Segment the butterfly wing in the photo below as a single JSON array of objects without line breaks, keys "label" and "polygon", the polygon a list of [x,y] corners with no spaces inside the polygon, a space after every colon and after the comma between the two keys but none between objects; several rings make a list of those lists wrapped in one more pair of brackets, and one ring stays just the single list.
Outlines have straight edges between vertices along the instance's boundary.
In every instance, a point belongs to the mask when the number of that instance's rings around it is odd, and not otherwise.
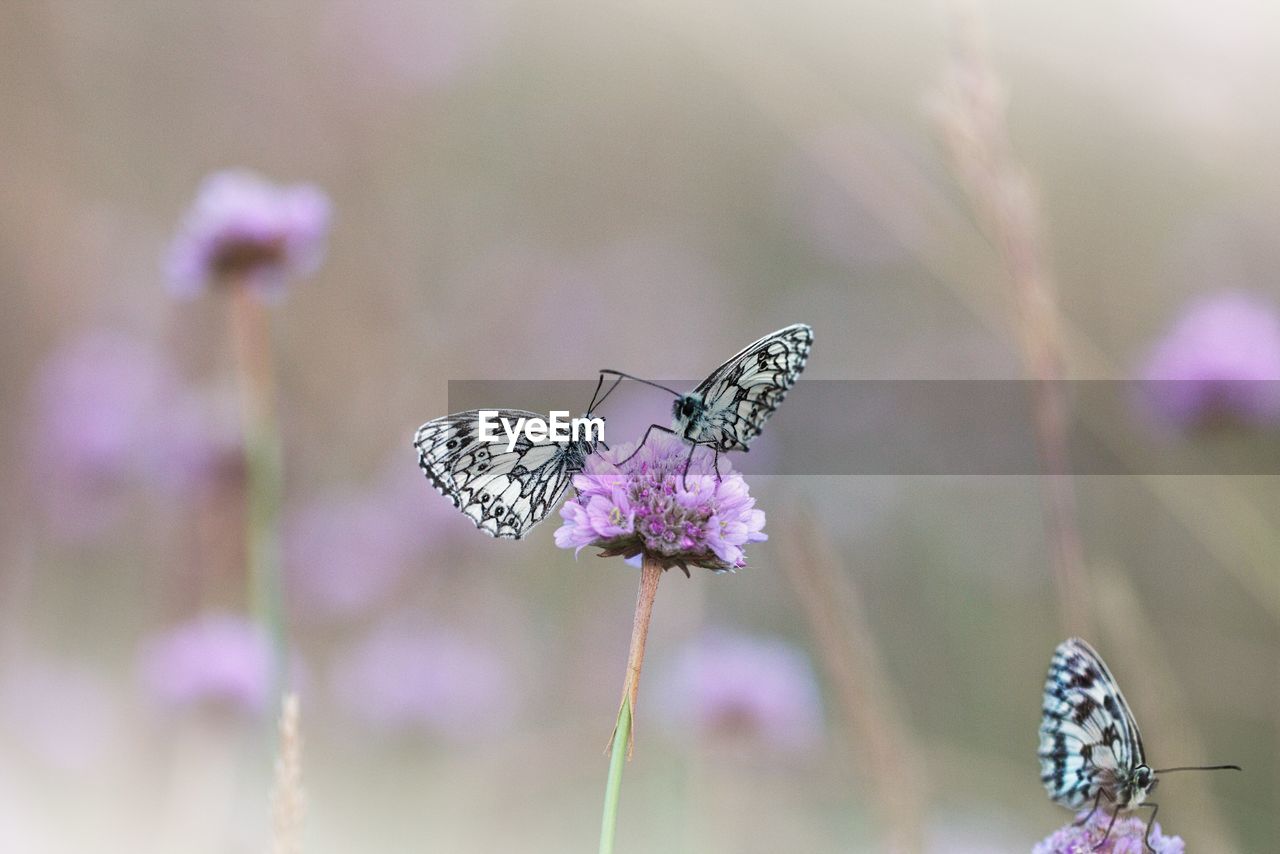
[{"label": "butterfly wing", "polygon": [[[582,455],[576,445],[563,446],[553,442],[532,443],[521,433],[514,448],[509,451],[505,433],[499,429],[497,438],[486,441],[479,436],[479,410],[469,410],[429,421],[417,430],[414,443],[419,455],[419,464],[432,484],[483,531],[493,537],[520,539],[555,507],[581,466]],[[519,410],[496,410],[498,418],[515,419],[541,417],[535,413]]]},{"label": "butterfly wing", "polygon": [[[749,345],[723,364],[692,392],[701,398],[704,405],[701,429],[693,431],[698,441],[712,443],[719,451],[746,450],[750,442],[760,433],[765,422],[781,403],[805,366],[813,340],[812,328],[802,323],[789,326],[769,334]],[[681,435],[689,435],[688,425],[677,422],[677,428]]]},{"label": "butterfly wing", "polygon": [[1092,804],[1101,789],[1109,801],[1121,806],[1123,782],[1131,777],[1134,768],[1145,763],[1142,741],[1134,718],[1117,684],[1100,656],[1083,640],[1072,638],[1056,647],[1044,688],[1039,754],[1042,780],[1051,799],[1067,807],[1078,809]]}]

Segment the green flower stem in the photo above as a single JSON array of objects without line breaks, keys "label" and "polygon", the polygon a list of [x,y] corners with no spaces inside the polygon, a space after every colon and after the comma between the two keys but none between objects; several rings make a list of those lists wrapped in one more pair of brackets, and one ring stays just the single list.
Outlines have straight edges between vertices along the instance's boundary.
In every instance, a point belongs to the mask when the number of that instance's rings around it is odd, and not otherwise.
[{"label": "green flower stem", "polygon": [[610,747],[610,762],[604,804],[599,851],[603,854],[611,854],[614,850],[622,773],[626,760],[632,756],[634,745],[634,712],[650,620],[658,586],[663,570],[658,562],[645,555],[642,566],[624,687],[618,716]]},{"label": "green flower stem", "polygon": [[282,683],[286,649],[278,525],[283,491],[281,442],[276,418],[269,317],[266,305],[242,283],[231,283],[231,329],[241,393],[241,410],[246,468],[246,551],[248,596],[251,611],[269,633],[274,652],[271,696],[276,696]]},{"label": "green flower stem", "polygon": [[625,700],[621,704],[612,742],[599,849],[600,854],[611,854],[614,850],[615,836],[622,775],[631,735],[631,703]]}]

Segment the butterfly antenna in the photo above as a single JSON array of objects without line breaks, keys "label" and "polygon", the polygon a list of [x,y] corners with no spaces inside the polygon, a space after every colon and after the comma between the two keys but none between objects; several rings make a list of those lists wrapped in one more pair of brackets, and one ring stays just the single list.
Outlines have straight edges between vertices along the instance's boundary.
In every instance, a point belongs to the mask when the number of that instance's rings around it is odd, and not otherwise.
[{"label": "butterfly antenna", "polygon": [[669,388],[660,384],[618,371],[610,369],[602,369],[599,373],[614,375],[620,378],[631,379],[640,383],[661,389],[676,397],[681,397],[682,393]]},{"label": "butterfly antenna", "polygon": [[1205,766],[1187,766],[1162,769],[1154,769],[1152,773],[1157,774],[1162,774],[1180,771],[1196,770],[1198,771],[1221,770],[1234,770],[1241,771],[1243,770],[1240,766],[1232,764],[1225,765]]},{"label": "butterfly antenna", "polygon": [[604,377],[602,373],[598,379],[597,385],[593,391],[591,398],[586,411],[589,416],[597,405],[597,396],[602,386]]},{"label": "butterfly antenna", "polygon": [[602,405],[608,397],[618,386],[624,377],[619,376],[597,401],[596,394],[598,394],[603,382],[604,376],[603,371],[599,378],[597,386],[592,398],[592,403],[588,406],[587,414],[591,415],[598,407]]}]

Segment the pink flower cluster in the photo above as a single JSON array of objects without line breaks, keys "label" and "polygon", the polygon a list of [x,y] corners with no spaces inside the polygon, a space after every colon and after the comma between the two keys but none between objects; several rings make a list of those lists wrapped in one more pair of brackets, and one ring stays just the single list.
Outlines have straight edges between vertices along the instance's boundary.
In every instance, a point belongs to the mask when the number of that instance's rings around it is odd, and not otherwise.
[{"label": "pink flower cluster", "polygon": [[[1146,853],[1147,816],[1133,814],[1119,817],[1107,835],[1107,828],[1111,821],[1111,814],[1099,808],[1082,825],[1070,824],[1060,829],[1034,847],[1031,854],[1142,854]],[[1163,835],[1159,822],[1151,827],[1149,842],[1156,854],[1185,854],[1185,844],[1180,837]],[[1098,847],[1105,836],[1106,842]]]},{"label": "pink flower cluster", "polygon": [[180,297],[192,297],[222,280],[239,279],[267,297],[279,296],[288,278],[314,273],[323,259],[331,215],[329,198],[312,185],[278,187],[251,172],[230,169],[206,177],[171,246],[167,268],[171,292]]},{"label": "pink flower cluster", "polygon": [[1280,424],[1280,316],[1269,302],[1247,294],[1227,292],[1193,301],[1173,328],[1155,348],[1145,368],[1145,390],[1155,413],[1174,426],[1192,428],[1229,424],[1248,427],[1265,427]]},{"label": "pink flower cluster", "polygon": [[802,751],[818,744],[822,738],[823,716],[820,689],[810,661],[800,649],[779,638],[741,634],[712,629],[685,646],[666,670],[657,671],[657,709],[672,730],[689,732],[701,738],[726,743],[745,741],[784,751]]},{"label": "pink flower cluster", "polygon": [[211,707],[253,715],[265,711],[269,701],[272,661],[270,641],[265,631],[246,617],[226,612],[209,612],[148,640],[140,654],[140,668],[143,685],[158,704],[172,709]]},{"label": "pink flower cluster", "polygon": [[599,547],[603,555],[633,557],[644,554],[667,566],[698,566],[718,571],[731,570],[745,565],[744,545],[765,540],[765,513],[756,508],[745,481],[722,456],[719,476],[714,472],[712,451],[698,447],[685,476],[690,447],[673,436],[654,434],[633,457],[633,444],[589,457],[584,472],[573,478],[578,495],[560,509],[564,522],[555,535],[556,544],[563,548]]}]

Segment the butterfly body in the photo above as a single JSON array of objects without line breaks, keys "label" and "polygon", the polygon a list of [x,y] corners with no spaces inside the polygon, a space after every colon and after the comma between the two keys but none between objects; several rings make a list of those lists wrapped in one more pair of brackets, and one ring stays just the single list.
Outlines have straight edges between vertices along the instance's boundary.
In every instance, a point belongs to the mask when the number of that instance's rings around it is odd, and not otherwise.
[{"label": "butterfly body", "polygon": [[605,370],[600,373],[635,379],[671,392],[674,396],[671,428],[652,424],[636,448],[641,447],[652,428],[672,433],[694,448],[700,445],[712,448],[716,453],[748,450],[750,442],[762,431],[764,423],[779,406],[805,366],[813,340],[813,329],[806,324],[797,323],[768,334],[744,348],[720,366],[694,389],[682,394],[655,383],[613,370]]},{"label": "butterfly body", "polygon": [[706,427],[706,405],[701,395],[695,392],[689,392],[675,399],[672,408],[673,414],[672,427],[683,440],[689,443],[697,443]]},{"label": "butterfly body", "polygon": [[805,366],[813,342],[813,329],[806,324],[793,324],[763,337],[744,348],[724,363],[694,389],[677,398],[673,406],[673,428],[687,443],[709,445],[718,451],[747,450],[750,443],[762,430],[764,423],[783,401]]},{"label": "butterfly body", "polygon": [[[510,448],[507,438],[483,439],[478,428],[480,410],[469,410],[429,421],[419,428],[414,439],[420,466],[434,487],[468,517],[479,529],[495,538],[521,539],[556,506],[599,443],[591,439],[534,442],[521,433]],[[541,418],[535,413],[519,410],[494,410],[499,418],[515,423],[518,419]]]}]

